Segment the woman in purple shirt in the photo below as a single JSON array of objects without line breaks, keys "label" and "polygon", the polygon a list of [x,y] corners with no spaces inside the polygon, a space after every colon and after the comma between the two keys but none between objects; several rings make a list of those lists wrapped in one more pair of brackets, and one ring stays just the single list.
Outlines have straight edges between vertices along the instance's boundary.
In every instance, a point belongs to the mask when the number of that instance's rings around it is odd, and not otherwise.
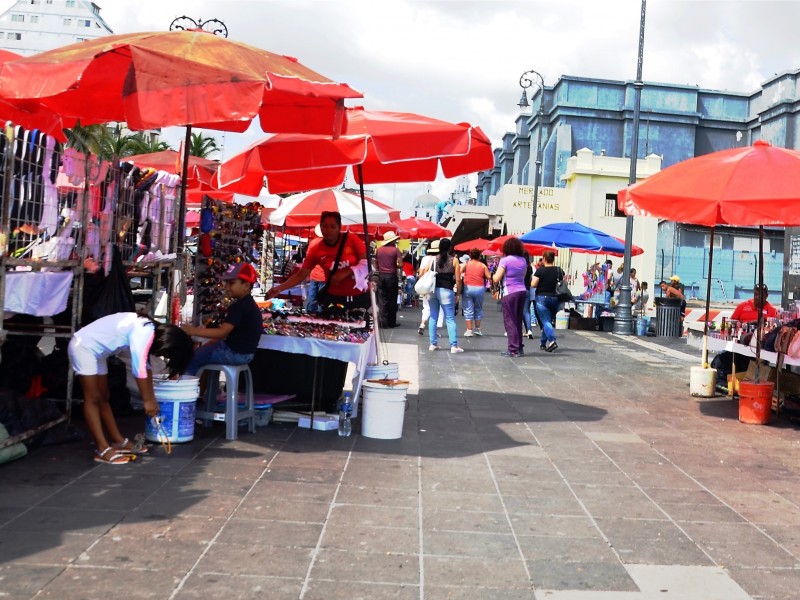
[{"label": "woman in purple shirt", "polygon": [[522,242],[517,238],[507,238],[503,245],[503,255],[493,276],[493,282],[502,286],[502,307],[504,326],[507,336],[508,349],[500,355],[513,358],[524,355],[521,330],[521,326],[524,303],[527,298],[527,290],[525,284],[525,277],[527,270],[527,262],[523,256],[524,250]]}]

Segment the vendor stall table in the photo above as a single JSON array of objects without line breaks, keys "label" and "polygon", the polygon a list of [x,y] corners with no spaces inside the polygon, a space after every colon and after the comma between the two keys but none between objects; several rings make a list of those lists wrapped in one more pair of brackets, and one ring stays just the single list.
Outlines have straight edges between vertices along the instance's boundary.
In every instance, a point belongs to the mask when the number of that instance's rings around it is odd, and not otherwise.
[{"label": "vendor stall table", "polygon": [[[311,356],[317,358],[324,358],[353,363],[355,367],[355,371],[352,381],[352,396],[354,401],[353,416],[358,416],[358,411],[360,392],[367,364],[375,361],[376,357],[374,332],[362,343],[325,340],[308,337],[304,338],[276,335],[261,335],[258,348],[262,349]],[[315,360],[314,377],[314,388],[313,401],[315,402],[318,395],[316,389],[318,374]],[[312,404],[312,411],[316,408]]]},{"label": "vendor stall table", "polygon": [[[741,344],[733,340],[709,336],[708,341],[708,350],[716,353],[727,351],[755,358],[756,349],[752,346]],[[690,323],[688,327],[687,344],[698,349],[702,349],[703,343],[703,323]],[[767,351],[762,348],[760,355],[762,360],[767,362],[774,367],[777,363],[778,353]],[[800,367],[800,358],[793,358],[784,354],[782,362],[784,366],[791,366]]]}]

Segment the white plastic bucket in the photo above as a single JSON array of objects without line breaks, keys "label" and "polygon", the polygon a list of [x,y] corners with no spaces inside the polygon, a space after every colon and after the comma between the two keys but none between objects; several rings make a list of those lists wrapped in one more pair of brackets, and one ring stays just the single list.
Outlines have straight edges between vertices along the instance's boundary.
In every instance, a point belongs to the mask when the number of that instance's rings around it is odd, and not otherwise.
[{"label": "white plastic bucket", "polygon": [[556,316],[556,323],[555,328],[558,330],[565,330],[569,328],[569,312],[563,311],[559,311]]},{"label": "white plastic bucket", "polygon": [[392,379],[390,380],[398,379],[399,375],[399,363],[389,363],[387,364],[370,364],[366,365],[364,378],[365,380],[374,379]]},{"label": "white plastic bucket", "polygon": [[691,367],[690,382],[690,395],[700,397],[713,397],[715,394],[715,389],[717,370],[710,368],[704,368],[700,366]]},{"label": "white plastic bucket", "polygon": [[362,435],[367,438],[382,439],[398,439],[402,437],[403,424],[406,405],[407,383],[390,384],[371,381],[364,381],[362,386],[363,400],[363,406]]},{"label": "white plastic bucket", "polygon": [[145,435],[147,441],[164,443],[167,439],[171,443],[179,443],[191,441],[194,436],[196,405],[199,394],[199,377],[184,376],[178,380],[173,380],[157,377],[153,377],[153,385],[156,399],[159,403],[161,423],[161,429],[156,424],[154,419],[147,419]]}]

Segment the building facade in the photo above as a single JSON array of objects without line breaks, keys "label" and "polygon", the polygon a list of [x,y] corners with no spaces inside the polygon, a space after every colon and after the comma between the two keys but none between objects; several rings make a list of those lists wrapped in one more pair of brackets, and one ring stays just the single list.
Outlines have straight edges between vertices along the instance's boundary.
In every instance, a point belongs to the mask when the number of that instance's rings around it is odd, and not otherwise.
[{"label": "building facade", "polygon": [[[572,182],[566,175],[569,161],[584,147],[597,156],[619,157],[629,161],[633,123],[634,82],[563,76],[555,84],[536,91],[531,103],[531,111],[518,117],[515,131],[505,134],[501,148],[495,148],[495,168],[479,174],[477,186],[477,203],[484,206],[506,186],[533,185],[533,167],[536,157],[536,140],[542,127],[542,171],[540,189],[565,187]],[[639,161],[653,154],[662,157],[662,168],[696,156],[734,147],[750,145],[759,138],[777,146],[800,149],[798,118],[800,107],[800,70],[779,74],[768,80],[756,92],[746,93],[702,89],[698,87],[646,82],[642,91],[638,147]],[[752,295],[752,264],[757,257],[757,233],[749,229],[717,228],[714,273],[712,277],[712,300],[733,302]],[[659,225],[658,246],[652,259],[656,276],[678,274],[694,283],[693,294],[703,299],[706,295],[708,247],[701,247],[706,238],[698,228],[663,222]],[[793,299],[792,289],[784,285],[784,231],[772,229],[766,231],[764,266],[772,293],[771,300],[779,300],[783,289],[784,302]],[[539,122],[539,102],[543,102],[543,120]],[[613,217],[624,222],[624,216]],[[638,177],[647,176],[637,170]]]},{"label": "building facade", "polygon": [[100,15],[100,8],[92,2],[85,0],[18,0],[15,4],[0,16],[0,48],[26,56],[74,43],[109,35],[113,32]]}]

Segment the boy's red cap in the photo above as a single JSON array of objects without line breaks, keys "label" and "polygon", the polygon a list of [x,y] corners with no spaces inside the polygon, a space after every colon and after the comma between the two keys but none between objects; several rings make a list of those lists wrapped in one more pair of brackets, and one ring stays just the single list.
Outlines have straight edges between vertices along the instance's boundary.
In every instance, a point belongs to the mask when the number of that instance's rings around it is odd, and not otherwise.
[{"label": "boy's red cap", "polygon": [[225,273],[219,278],[223,281],[237,279],[241,279],[250,283],[255,283],[257,279],[257,273],[254,267],[248,263],[238,263],[231,266],[226,273]]}]

